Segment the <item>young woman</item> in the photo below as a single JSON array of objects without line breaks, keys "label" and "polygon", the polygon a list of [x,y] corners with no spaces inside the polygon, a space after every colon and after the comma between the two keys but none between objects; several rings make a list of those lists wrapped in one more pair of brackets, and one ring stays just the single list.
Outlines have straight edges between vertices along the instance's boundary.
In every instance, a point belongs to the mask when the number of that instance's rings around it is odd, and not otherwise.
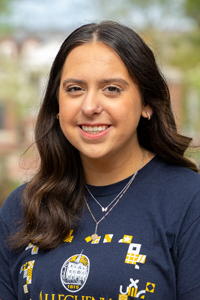
[{"label": "young woman", "polygon": [[58,53],[51,70],[45,97],[36,123],[35,138],[41,160],[40,169],[30,182],[20,187],[10,195],[0,212],[0,299],[5,300],[63,300],[67,299],[84,300],[114,300],[119,299],[174,300],[199,299],[200,289],[200,179],[196,165],[184,157],[184,153],[192,139],[180,135],[177,131],[171,108],[169,92],[165,81],[158,68],[152,52],[139,36],[131,29],[113,22],[104,22],[99,24],[88,24],[77,29],[65,40]]}]

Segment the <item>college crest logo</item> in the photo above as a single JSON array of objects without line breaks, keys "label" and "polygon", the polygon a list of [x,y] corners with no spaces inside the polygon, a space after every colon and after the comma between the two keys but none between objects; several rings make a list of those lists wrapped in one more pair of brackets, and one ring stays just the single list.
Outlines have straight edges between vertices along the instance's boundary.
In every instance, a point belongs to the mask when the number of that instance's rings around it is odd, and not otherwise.
[{"label": "college crest logo", "polygon": [[61,281],[65,289],[69,291],[70,292],[77,292],[81,290],[84,286],[87,280],[89,274],[90,266],[90,262],[87,256],[83,255],[82,252],[79,254],[75,254],[77,255],[72,256],[65,261],[61,269],[60,275]]}]

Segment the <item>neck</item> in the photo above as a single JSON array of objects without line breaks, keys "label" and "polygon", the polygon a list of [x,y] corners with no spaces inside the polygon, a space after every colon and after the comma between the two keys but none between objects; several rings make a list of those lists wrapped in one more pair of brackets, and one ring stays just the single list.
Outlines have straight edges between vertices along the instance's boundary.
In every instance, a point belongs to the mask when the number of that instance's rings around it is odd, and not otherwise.
[{"label": "neck", "polygon": [[[81,157],[82,161],[86,180],[86,183],[96,186],[100,186],[109,185],[120,181],[130,176],[135,173],[139,166],[143,158],[143,150],[140,146],[138,150],[134,152],[127,158],[122,157],[122,159],[118,161],[115,157],[96,159],[91,159],[87,157]],[[144,166],[154,155],[149,152],[150,151],[145,150],[146,155],[142,166]]]}]

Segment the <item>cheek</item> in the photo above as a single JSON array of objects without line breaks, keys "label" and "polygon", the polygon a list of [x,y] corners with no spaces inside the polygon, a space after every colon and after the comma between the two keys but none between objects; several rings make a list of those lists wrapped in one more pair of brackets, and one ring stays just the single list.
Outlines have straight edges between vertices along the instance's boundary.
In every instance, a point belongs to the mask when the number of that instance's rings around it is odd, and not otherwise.
[{"label": "cheek", "polygon": [[65,119],[66,120],[60,121],[60,127],[65,137],[71,145],[72,144],[75,148],[76,146],[76,139],[77,141],[76,136],[74,130],[74,129],[71,125],[70,127],[70,123],[69,121]]},{"label": "cheek", "polygon": [[60,120],[60,124],[69,124],[69,125],[75,122],[76,117],[78,114],[78,107],[76,107],[75,103],[73,103],[64,99],[63,101],[61,97],[61,99],[59,99],[59,110]]},{"label": "cheek", "polygon": [[61,129],[66,138],[68,139],[71,134],[70,134],[72,130],[72,126],[74,121],[74,115],[72,111],[65,106],[66,107],[62,107],[62,104],[59,109],[59,120]]},{"label": "cheek", "polygon": [[139,103],[128,102],[130,103],[125,103],[119,107],[117,107],[114,109],[112,109],[112,112],[115,117],[116,120],[120,122],[129,123],[138,123],[140,119],[142,112],[142,106],[140,105],[140,101]]},{"label": "cheek", "polygon": [[71,111],[73,106],[71,105],[74,104],[69,101],[68,100],[65,93],[63,91],[59,91],[59,108],[60,120],[64,121],[65,119],[67,120],[70,116]]}]

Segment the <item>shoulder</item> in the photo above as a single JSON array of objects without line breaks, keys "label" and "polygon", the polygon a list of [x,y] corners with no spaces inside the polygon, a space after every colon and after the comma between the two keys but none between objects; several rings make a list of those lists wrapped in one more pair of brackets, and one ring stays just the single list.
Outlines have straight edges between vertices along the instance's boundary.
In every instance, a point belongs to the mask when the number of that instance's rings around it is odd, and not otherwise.
[{"label": "shoulder", "polygon": [[177,190],[181,189],[183,191],[188,192],[193,194],[198,191],[200,192],[200,174],[197,173],[187,168],[176,165],[171,164],[163,160],[159,157],[155,157],[153,162],[154,166],[154,170],[155,180],[160,183],[168,186],[169,187],[173,190]]},{"label": "shoulder", "polygon": [[194,215],[200,215],[200,174],[197,173],[187,168],[171,164],[165,161],[158,156],[156,156],[147,166],[145,170],[139,174],[138,172],[138,180],[141,179],[140,190],[145,187],[145,193],[149,195],[154,203],[160,206],[164,212],[177,217],[178,213],[182,215],[186,214],[189,209],[193,208]]},{"label": "shoulder", "polygon": [[22,217],[23,211],[22,202],[22,198],[23,192],[26,186],[26,184],[23,184],[13,191],[8,197],[0,210],[0,220],[6,223],[9,223],[13,221],[11,220],[15,220]]},{"label": "shoulder", "polygon": [[156,194],[162,204],[163,209],[169,213],[171,217],[177,218],[181,221],[185,220],[186,228],[190,224],[195,220],[199,219],[200,215],[200,174],[197,173],[187,168],[171,164],[164,161],[158,157],[154,163],[155,168],[152,173],[153,177],[152,181],[153,183],[153,188],[156,192]]}]

